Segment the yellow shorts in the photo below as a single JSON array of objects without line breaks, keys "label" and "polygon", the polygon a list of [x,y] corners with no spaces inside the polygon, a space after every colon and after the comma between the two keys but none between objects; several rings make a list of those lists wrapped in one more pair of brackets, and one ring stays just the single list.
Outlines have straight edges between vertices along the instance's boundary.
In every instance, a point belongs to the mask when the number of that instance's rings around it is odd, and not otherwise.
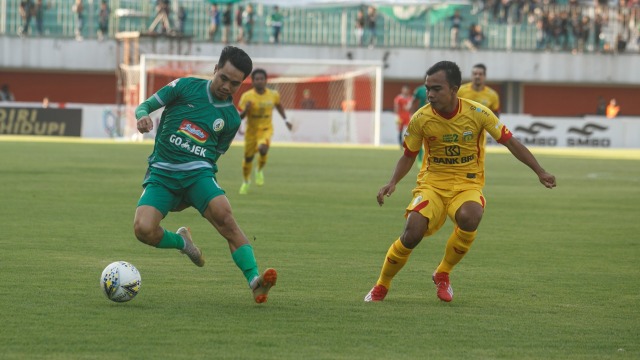
[{"label": "yellow shorts", "polygon": [[253,157],[256,153],[260,145],[265,145],[270,146],[270,141],[273,135],[273,126],[263,127],[253,130],[247,130],[245,134],[245,149],[244,153],[245,157]]},{"label": "yellow shorts", "polygon": [[406,207],[405,217],[408,217],[409,213],[413,211],[419,212],[420,214],[429,219],[429,224],[424,236],[428,236],[433,234],[439,230],[445,223],[447,215],[455,223],[455,215],[457,211],[465,202],[469,201],[478,202],[484,209],[486,202],[481,190],[476,189],[459,191],[444,190],[435,188],[416,188],[413,192],[413,198],[410,204]]}]

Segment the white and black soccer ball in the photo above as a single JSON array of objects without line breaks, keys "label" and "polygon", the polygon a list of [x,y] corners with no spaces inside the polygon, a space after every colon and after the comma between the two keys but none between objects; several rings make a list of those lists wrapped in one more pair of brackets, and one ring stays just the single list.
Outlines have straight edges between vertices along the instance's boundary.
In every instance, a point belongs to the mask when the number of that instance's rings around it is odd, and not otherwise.
[{"label": "white and black soccer ball", "polygon": [[126,302],[131,300],[137,295],[140,290],[141,284],[141,277],[139,272],[136,267],[129,263],[124,261],[117,261],[108,265],[103,271],[100,280],[100,285],[107,298],[115,302]]}]

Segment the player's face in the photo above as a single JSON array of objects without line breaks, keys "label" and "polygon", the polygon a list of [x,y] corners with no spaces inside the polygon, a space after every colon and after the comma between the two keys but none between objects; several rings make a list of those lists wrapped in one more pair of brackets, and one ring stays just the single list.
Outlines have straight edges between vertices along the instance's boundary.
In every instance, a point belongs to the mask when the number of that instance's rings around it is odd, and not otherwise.
[{"label": "player's face", "polygon": [[265,76],[261,73],[256,73],[252,79],[252,83],[255,89],[259,91],[261,91],[265,89],[267,81]]},{"label": "player's face", "polygon": [[230,61],[227,61],[221,69],[216,64],[210,90],[213,96],[220,100],[225,100],[236,92],[242,83],[245,77],[243,72],[235,67]]},{"label": "player's face", "polygon": [[456,105],[458,87],[451,87],[447,81],[445,72],[442,70],[426,77],[425,85],[428,99],[434,109],[441,113],[449,113],[453,111]]},{"label": "player's face", "polygon": [[486,77],[484,70],[480,68],[473,68],[472,71],[472,76],[473,84],[477,86],[481,86],[484,85],[484,84]]}]

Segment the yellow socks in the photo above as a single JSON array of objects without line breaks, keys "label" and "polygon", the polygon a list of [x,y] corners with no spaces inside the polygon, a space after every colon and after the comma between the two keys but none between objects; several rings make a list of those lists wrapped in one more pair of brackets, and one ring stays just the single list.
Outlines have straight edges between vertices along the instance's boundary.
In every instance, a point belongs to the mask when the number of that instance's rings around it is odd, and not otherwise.
[{"label": "yellow socks", "polygon": [[476,236],[477,231],[470,232],[462,230],[456,226],[453,233],[448,240],[445,250],[445,254],[436,271],[437,272],[441,272],[450,273],[453,268],[465,255],[469,250]]},{"label": "yellow socks", "polygon": [[242,165],[243,177],[245,182],[249,182],[252,169],[252,162],[248,162],[245,160],[244,159]]},{"label": "yellow socks", "polygon": [[390,247],[386,255],[386,256],[377,285],[382,285],[389,290],[391,281],[393,278],[402,268],[407,262],[412,250],[407,248],[401,243],[400,239],[397,239]]}]

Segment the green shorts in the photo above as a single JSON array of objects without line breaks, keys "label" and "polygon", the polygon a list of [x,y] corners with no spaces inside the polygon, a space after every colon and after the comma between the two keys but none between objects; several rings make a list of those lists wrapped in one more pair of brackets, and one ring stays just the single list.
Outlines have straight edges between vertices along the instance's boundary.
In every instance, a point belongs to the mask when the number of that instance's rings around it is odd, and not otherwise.
[{"label": "green shorts", "polygon": [[201,215],[204,215],[210,201],[217,196],[224,195],[225,191],[218,185],[214,174],[208,169],[205,171],[196,171],[192,173],[184,173],[186,172],[174,173],[169,171],[151,168],[147,173],[143,182],[144,189],[137,206],[152,206],[166,216],[168,212],[177,207],[183,203],[193,207],[199,211]]}]

